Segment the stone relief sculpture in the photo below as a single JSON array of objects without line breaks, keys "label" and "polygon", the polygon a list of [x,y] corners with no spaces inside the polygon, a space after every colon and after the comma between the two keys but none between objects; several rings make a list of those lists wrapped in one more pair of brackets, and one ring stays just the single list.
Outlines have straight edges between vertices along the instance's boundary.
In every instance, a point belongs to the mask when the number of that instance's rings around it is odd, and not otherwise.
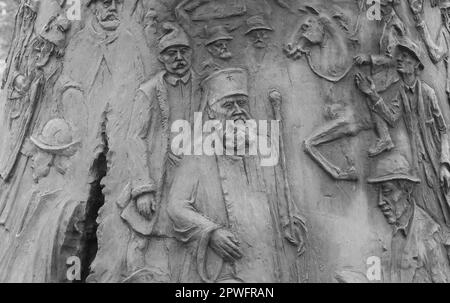
[{"label": "stone relief sculpture", "polygon": [[[407,38],[397,44],[397,69],[402,80],[396,97],[390,102],[383,99],[377,92],[376,87],[371,79],[359,74],[356,78],[357,85],[362,92],[367,95],[371,103],[372,109],[394,128],[404,127],[410,141],[410,151],[412,155],[412,165],[419,175],[420,179],[424,180],[417,191],[417,202],[434,216],[443,222],[448,222],[448,202],[446,196],[448,192],[449,171],[448,158],[449,145],[446,123],[434,90],[420,79],[418,75],[424,66],[420,58],[420,50],[414,42]],[[403,120],[404,126],[400,126],[398,122]]]},{"label": "stone relief sculpture", "polygon": [[67,267],[67,258],[81,254],[82,244],[82,239],[84,232],[84,215],[85,205],[79,200],[80,194],[71,185],[74,181],[73,168],[79,142],[75,138],[70,126],[63,119],[53,119],[46,124],[41,134],[36,137],[31,137],[26,149],[31,159],[34,185],[22,198],[28,203],[22,217],[14,217],[20,224],[15,238],[3,255],[0,264],[1,271],[0,278],[1,282],[57,282],[65,279]]},{"label": "stone relief sculpture", "polygon": [[450,77],[448,64],[449,44],[449,15],[450,2],[442,0],[443,1],[438,1],[437,5],[441,11],[442,17],[442,24],[435,39],[431,33],[423,17],[423,3],[416,1],[411,3],[411,9],[414,15],[417,29],[426,46],[429,55],[432,61],[436,64],[440,62],[444,62],[447,76],[446,91],[447,95],[450,96]]},{"label": "stone relief sculpture", "polygon": [[300,22],[297,29],[293,34],[286,47],[285,52],[288,57],[295,60],[299,59],[305,55],[312,71],[318,76],[326,80],[333,82],[337,82],[343,79],[350,71],[353,67],[353,63],[350,59],[355,42],[352,19],[339,10],[328,12],[322,12],[317,8],[313,6],[306,6],[301,10],[308,14],[306,18]]},{"label": "stone relief sculpture", "polygon": [[231,51],[229,45],[233,39],[233,36],[231,36],[227,28],[221,25],[214,27],[210,28],[206,27],[205,32],[206,37],[205,46],[208,52],[211,56],[211,58],[202,63],[202,72],[207,76],[213,72],[221,69],[225,67],[225,62],[230,60],[233,56]]},{"label": "stone relief sculpture", "polygon": [[[7,95],[1,101],[0,138],[0,282],[66,282],[67,258],[81,258],[81,282],[204,282],[368,282],[365,272],[368,256],[382,256],[383,282],[449,282],[449,232],[450,148],[448,134],[448,104],[443,96],[450,94],[448,71],[448,1],[381,0],[381,21],[367,20],[365,1],[330,0],[324,1],[265,0],[83,0],[81,21],[69,22],[65,16],[66,1],[21,0],[16,19],[15,30],[1,84]],[[211,134],[219,145],[245,155],[188,155],[172,143],[180,130],[175,127],[179,121],[184,121],[192,134],[205,123],[218,122]],[[255,141],[247,132],[266,142],[280,141],[275,147],[279,162],[269,167],[259,165],[263,154],[249,155],[245,153]],[[282,131],[267,136],[260,127],[252,133],[251,121],[275,121]],[[236,143],[226,142],[227,120],[235,122]],[[329,144],[350,138],[347,151],[340,154]],[[433,34],[437,24],[430,13],[442,15],[441,27]],[[320,168],[332,178],[321,177]],[[426,51],[432,63],[421,55]],[[445,73],[434,72],[444,67]]]},{"label": "stone relief sculpture", "polygon": [[442,232],[442,227],[423,209],[415,202],[414,192],[421,180],[415,177],[406,157],[398,153],[392,153],[378,163],[374,174],[367,182],[378,186],[379,192],[379,206],[388,222],[394,229],[389,257],[387,257],[384,275],[385,282],[404,283],[449,283],[450,269],[448,255],[446,249],[445,237]]},{"label": "stone relief sculpture", "polygon": [[[394,52],[399,40],[406,36],[406,28],[404,24],[397,15],[394,7],[399,2],[391,1],[383,1],[381,4],[384,10],[383,15],[383,33],[380,42],[380,54],[361,54],[356,56],[355,60],[358,65],[370,65],[372,69],[371,72],[373,81],[376,83],[379,94],[385,91],[399,80],[398,74],[395,69]],[[389,132],[387,124],[379,115],[373,112],[372,116],[376,132],[379,137],[376,143],[369,151],[369,156],[375,157],[384,152],[391,150],[395,147]]]},{"label": "stone relief sculpture", "polygon": [[39,11],[40,1],[22,1],[19,8],[16,25],[17,31],[8,58],[8,65],[3,78],[3,84],[7,91],[7,97],[1,122],[2,142],[0,160],[1,169],[0,192],[0,230],[4,244],[0,250],[4,253],[21,229],[21,223],[26,214],[30,201],[24,197],[25,192],[32,184],[32,165],[31,156],[26,150],[26,140],[41,127],[41,119],[50,113],[54,107],[50,96],[55,80],[60,72],[61,57],[64,53],[65,34],[69,27],[68,21],[61,16],[59,11],[52,11],[48,19],[44,21],[45,27],[39,30],[35,28],[36,15]]},{"label": "stone relief sculpture", "polygon": [[[295,258],[297,252],[290,253],[288,248],[282,249],[288,244],[281,233],[280,214],[282,205],[276,193],[277,184],[274,176],[266,175],[259,165],[257,157],[202,156],[186,158],[176,176],[169,195],[168,215],[173,223],[176,236],[184,245],[179,248],[175,262],[179,262],[175,268],[179,269],[176,281],[183,282],[290,282],[298,281]],[[247,79],[245,71],[238,69],[226,69],[211,75],[204,83],[205,94],[204,99],[206,111],[211,119],[241,121],[246,121],[250,119],[248,104]],[[250,214],[256,220],[247,220]],[[238,149],[246,146],[233,146]],[[235,106],[227,106],[231,102]]]},{"label": "stone relief sculpture", "polygon": [[127,137],[129,149],[131,178],[129,186],[125,188],[125,201],[118,201],[125,204],[121,205],[123,211],[121,216],[127,222],[134,232],[133,238],[128,249],[127,258],[128,271],[131,276],[143,269],[153,272],[153,278],[157,282],[170,282],[169,257],[166,252],[172,246],[174,241],[166,213],[168,191],[173,181],[175,170],[181,160],[171,148],[172,137],[171,128],[172,123],[178,120],[193,121],[195,112],[200,109],[200,99],[198,82],[194,73],[191,68],[193,52],[189,38],[179,25],[168,23],[163,26],[167,31],[159,42],[160,61],[164,66],[164,71],[159,73],[155,77],[141,85],[136,95],[129,133]]}]

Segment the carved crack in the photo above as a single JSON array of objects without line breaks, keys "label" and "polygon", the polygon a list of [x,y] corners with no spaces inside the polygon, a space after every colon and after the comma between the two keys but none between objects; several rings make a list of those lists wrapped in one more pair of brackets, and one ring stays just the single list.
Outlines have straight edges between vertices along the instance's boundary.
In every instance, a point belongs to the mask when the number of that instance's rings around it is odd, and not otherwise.
[{"label": "carved crack", "polygon": [[101,150],[90,169],[90,174],[93,180],[90,185],[90,189],[89,196],[86,207],[85,230],[84,237],[82,258],[81,262],[82,266],[81,273],[81,282],[84,283],[89,275],[92,262],[94,261],[98,251],[98,246],[97,231],[99,225],[97,221],[100,209],[102,208],[105,202],[105,197],[103,193],[103,189],[102,180],[107,176],[108,166],[107,157],[109,150],[109,144],[106,132],[107,119],[105,114],[101,127],[101,137],[102,141]]}]

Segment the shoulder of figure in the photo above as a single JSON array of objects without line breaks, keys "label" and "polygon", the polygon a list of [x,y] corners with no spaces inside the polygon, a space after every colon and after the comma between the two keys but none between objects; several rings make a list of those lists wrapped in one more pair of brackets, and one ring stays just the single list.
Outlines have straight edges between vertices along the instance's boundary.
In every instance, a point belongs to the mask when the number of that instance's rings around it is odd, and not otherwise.
[{"label": "shoulder of figure", "polygon": [[416,223],[420,222],[422,223],[421,225],[425,227],[425,231],[426,235],[430,235],[430,236],[440,232],[441,230],[441,226],[424,210],[419,206],[416,205],[415,210],[415,215],[414,213],[415,221]]},{"label": "shoulder of figure", "polygon": [[430,86],[430,85],[425,82],[426,81],[421,80],[422,90],[422,91],[428,95],[433,95],[437,94],[435,93],[435,89]]},{"label": "shoulder of figure", "polygon": [[145,82],[141,84],[138,90],[142,91],[142,92],[148,96],[152,96],[151,95],[159,83],[163,80],[164,72],[160,72],[158,73]]}]

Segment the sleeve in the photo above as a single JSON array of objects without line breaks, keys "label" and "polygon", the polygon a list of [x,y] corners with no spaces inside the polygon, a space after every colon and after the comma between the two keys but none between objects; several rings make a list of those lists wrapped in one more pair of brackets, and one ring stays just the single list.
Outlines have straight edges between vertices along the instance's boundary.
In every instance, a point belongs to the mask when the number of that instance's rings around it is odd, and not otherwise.
[{"label": "sleeve", "polygon": [[154,104],[142,90],[138,90],[133,103],[133,108],[129,131],[127,137],[127,142],[129,165],[132,186],[131,191],[132,198],[136,198],[143,194],[148,193],[156,192],[157,188],[156,184],[150,177],[150,171],[147,157],[148,153],[148,137],[150,129],[151,121],[154,109]]},{"label": "sleeve", "polygon": [[429,251],[427,255],[427,262],[429,267],[429,271],[431,275],[432,283],[450,283],[450,269],[448,256],[444,247],[441,243],[441,238],[438,232],[433,235],[433,239],[430,239],[429,244]]},{"label": "sleeve", "polygon": [[433,117],[436,127],[439,132],[441,144],[441,164],[444,164],[450,166],[450,154],[449,139],[446,121],[442,113],[441,109],[439,105],[438,99],[434,91],[435,90],[431,90],[427,95]]},{"label": "sleeve", "polygon": [[392,127],[394,126],[394,125],[399,119],[401,115],[401,96],[399,93],[389,105],[381,96],[380,98],[373,106],[372,108],[374,112],[375,112],[383,119]]},{"label": "sleeve", "polygon": [[393,64],[394,60],[390,57],[385,55],[371,55],[371,61],[373,66],[378,67],[389,67],[393,66],[394,62]]},{"label": "sleeve", "polygon": [[426,45],[428,52],[433,63],[438,63],[446,57],[448,52],[446,40],[444,32],[444,29],[441,29],[435,43],[435,41],[432,38],[429,30],[427,25],[424,22],[419,25],[419,32]]},{"label": "sleeve", "polygon": [[178,239],[185,243],[193,241],[199,241],[203,243],[209,243],[209,239],[212,232],[220,228],[220,226],[216,224],[199,212],[195,207],[198,189],[201,185],[201,181],[198,174],[199,169],[195,167],[191,160],[185,160],[178,170],[169,195],[168,214],[173,223],[175,232]]}]

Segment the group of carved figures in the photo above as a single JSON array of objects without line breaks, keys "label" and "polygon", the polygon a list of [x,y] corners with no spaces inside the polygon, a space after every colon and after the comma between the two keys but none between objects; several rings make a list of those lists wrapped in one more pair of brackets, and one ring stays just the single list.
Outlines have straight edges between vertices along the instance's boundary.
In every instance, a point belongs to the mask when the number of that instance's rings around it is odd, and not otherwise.
[{"label": "group of carved figures", "polygon": [[[229,44],[234,39],[228,26],[218,25],[203,29],[204,47],[211,57],[203,62],[198,73],[193,69],[194,47],[188,32],[196,21],[191,12],[209,1],[182,1],[175,7],[174,20],[160,24],[156,56],[164,69],[146,81],[146,49],[136,16],[143,1],[91,0],[84,2],[90,15],[82,29],[66,41],[71,24],[64,16],[64,1],[56,1],[59,7],[42,30],[34,26],[43,4],[38,0],[22,0],[16,19],[16,29],[2,84],[8,94],[1,123],[2,143],[0,167],[0,281],[28,282],[65,281],[68,256],[79,256],[90,265],[90,271],[84,274],[90,282],[302,282],[302,257],[308,246],[306,223],[298,210],[290,189],[283,138],[280,138],[280,163],[273,167],[260,167],[260,156],[180,156],[172,150],[173,134],[171,127],[175,121],[184,120],[194,125],[195,112],[203,112],[203,119],[220,121],[223,125],[214,130],[224,144],[225,121],[234,120],[238,126],[232,151],[241,148],[237,142],[252,144],[246,136],[246,125],[256,111],[259,118],[282,120],[283,95],[279,90],[264,91],[267,100],[250,101],[258,86],[253,84],[264,64],[272,28],[264,14],[249,15],[245,22],[253,51],[245,52],[247,67],[233,65]],[[371,74],[355,73],[356,86],[367,101],[378,139],[368,153],[377,166],[369,182],[379,188],[379,207],[394,230],[390,257],[384,277],[385,282],[450,282],[450,268],[447,250],[450,221],[450,150],[447,126],[435,90],[419,77],[425,66],[420,47],[409,36],[405,26],[396,12],[397,0],[382,0],[383,28],[379,54],[361,54],[353,58],[339,58],[330,47],[337,46],[346,52],[357,32],[339,9],[331,16],[309,5],[301,9],[308,14],[283,50],[289,59],[299,59],[305,54],[313,73],[323,81],[338,83],[347,77],[355,66],[371,65]],[[318,151],[320,145],[360,133],[364,128],[345,116],[330,122],[305,141],[305,150],[326,172],[339,181],[357,181],[356,169],[340,169]],[[421,36],[434,64],[444,60],[447,69],[450,40],[450,1],[431,1],[441,9],[444,22],[437,41],[433,40],[423,18],[423,2],[411,0],[409,4]],[[97,226],[88,220],[96,190],[102,192],[105,202],[100,211]],[[98,250],[93,257],[86,246],[95,232],[98,236]],[[271,104],[273,113],[261,113],[261,102]],[[236,5],[235,16],[245,15],[247,8]],[[276,5],[295,13],[285,1],[275,1]]]}]

